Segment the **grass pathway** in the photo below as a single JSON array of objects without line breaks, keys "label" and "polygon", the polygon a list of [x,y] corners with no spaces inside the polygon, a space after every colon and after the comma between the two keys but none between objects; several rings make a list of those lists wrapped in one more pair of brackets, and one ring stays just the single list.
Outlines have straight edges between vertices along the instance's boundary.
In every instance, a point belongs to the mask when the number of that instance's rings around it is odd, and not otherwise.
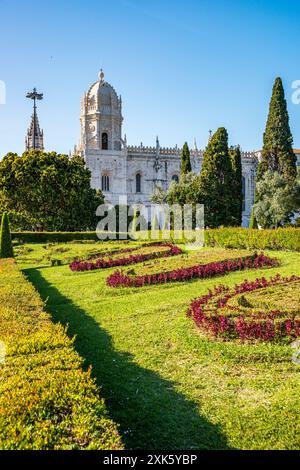
[{"label": "grass pathway", "polygon": [[[246,278],[253,279],[259,276],[269,276],[279,272],[278,268],[258,271],[238,272],[216,279],[133,289],[111,289],[106,286],[105,279],[112,270],[74,274],[65,266],[51,268],[40,266],[23,257],[21,266],[47,303],[47,308],[54,320],[69,325],[69,335],[76,335],[75,345],[98,381],[112,418],[118,423],[127,448],[168,449],[224,449],[228,448],[247,449],[294,449],[300,447],[300,369],[291,362],[292,351],[289,345],[284,346],[265,344],[252,345],[211,341],[196,331],[192,322],[184,316],[190,301],[218,283],[234,284]],[[280,272],[284,275],[300,272],[300,253],[275,253],[282,261]]]}]

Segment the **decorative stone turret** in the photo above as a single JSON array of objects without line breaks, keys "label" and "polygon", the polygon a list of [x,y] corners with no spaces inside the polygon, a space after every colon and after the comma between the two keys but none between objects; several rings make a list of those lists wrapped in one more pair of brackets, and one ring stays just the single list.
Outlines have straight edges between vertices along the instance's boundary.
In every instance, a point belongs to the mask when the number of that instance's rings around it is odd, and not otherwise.
[{"label": "decorative stone turret", "polygon": [[121,96],[118,96],[115,90],[109,83],[105,81],[105,76],[103,70],[101,69],[98,80],[92,84],[84,95],[81,101],[81,111],[80,122],[81,128],[80,143],[77,149],[77,153],[83,156],[87,166],[91,172],[91,184],[92,188],[99,189],[103,191],[107,202],[114,204],[119,204],[119,196],[126,196],[127,192],[127,137],[122,138],[122,125],[123,121],[122,110],[122,101]]},{"label": "decorative stone turret", "polygon": [[39,122],[37,115],[38,114],[33,114],[32,117],[30,127],[28,128],[27,135],[25,139],[25,147],[26,151],[29,151],[34,149],[43,150],[44,150],[44,136],[43,131],[40,127]]},{"label": "decorative stone turret", "polygon": [[101,69],[98,80],[92,84],[87,93],[84,94],[81,103],[81,139],[80,146],[85,152],[89,150],[114,151],[121,151],[122,147],[122,124],[123,120],[122,113],[122,100],[111,85],[104,80],[104,71]]},{"label": "decorative stone turret", "polygon": [[27,135],[25,139],[25,148],[27,151],[35,149],[40,150],[44,150],[44,139],[43,130],[40,129],[39,122],[37,114],[37,108],[36,101],[40,101],[43,100],[43,93],[38,93],[35,87],[32,92],[27,93],[26,98],[33,100],[34,105],[33,106],[33,113],[30,127],[28,128]]}]

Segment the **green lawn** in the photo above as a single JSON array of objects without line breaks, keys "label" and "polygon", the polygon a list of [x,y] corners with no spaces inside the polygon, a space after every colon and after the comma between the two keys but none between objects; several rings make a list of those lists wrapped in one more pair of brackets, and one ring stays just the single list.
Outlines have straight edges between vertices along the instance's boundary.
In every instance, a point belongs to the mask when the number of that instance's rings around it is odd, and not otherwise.
[{"label": "green lawn", "polygon": [[[300,252],[267,252],[271,256],[276,256],[282,263],[280,268],[234,273],[219,278],[141,288],[113,289],[106,286],[105,279],[114,269],[72,274],[67,265],[51,268],[42,245],[27,245],[19,251],[18,261],[23,270],[39,291],[54,320],[69,325],[69,335],[76,335],[75,347],[85,360],[86,366],[90,365],[105,398],[111,416],[119,425],[126,448],[169,449],[300,449],[300,367],[291,362],[293,351],[290,346],[263,343],[247,344],[211,340],[197,331],[193,323],[185,314],[190,301],[218,283],[232,285],[243,280],[264,276],[268,277],[279,272],[283,275],[300,274]],[[80,244],[56,245],[49,249],[62,248],[69,251],[56,253],[62,261],[76,256],[114,247],[118,244],[99,244]]]}]

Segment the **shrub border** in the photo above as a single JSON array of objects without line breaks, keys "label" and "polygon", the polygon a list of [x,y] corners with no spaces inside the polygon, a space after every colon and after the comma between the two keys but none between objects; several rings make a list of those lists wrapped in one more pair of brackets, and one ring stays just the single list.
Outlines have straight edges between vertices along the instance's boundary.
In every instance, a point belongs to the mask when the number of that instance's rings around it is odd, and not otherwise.
[{"label": "shrub border", "polygon": [[[229,228],[211,229],[205,230],[205,246],[217,246],[227,248],[267,250],[281,250],[300,251],[300,228],[281,228],[274,230],[264,230],[241,228]],[[31,232],[22,231],[24,232],[12,232],[12,236],[13,240],[18,240],[24,243],[38,243],[59,242],[80,241],[84,240],[99,241],[96,232]],[[109,238],[103,242],[122,239],[126,240],[130,239],[130,234],[126,233],[120,233],[104,232]],[[137,238],[142,242],[142,232]],[[144,240],[148,239],[148,233]]]},{"label": "shrub border", "polygon": [[59,324],[55,324],[50,320],[50,315],[44,312],[42,301],[32,285],[25,279],[13,259],[0,260],[0,339],[5,345],[6,353],[5,362],[0,365],[2,379],[0,383],[0,449],[11,450],[55,450],[59,449],[122,450],[123,446],[116,425],[109,417],[105,405],[90,371],[83,371],[83,360],[74,349],[74,341],[67,336],[66,329]]}]

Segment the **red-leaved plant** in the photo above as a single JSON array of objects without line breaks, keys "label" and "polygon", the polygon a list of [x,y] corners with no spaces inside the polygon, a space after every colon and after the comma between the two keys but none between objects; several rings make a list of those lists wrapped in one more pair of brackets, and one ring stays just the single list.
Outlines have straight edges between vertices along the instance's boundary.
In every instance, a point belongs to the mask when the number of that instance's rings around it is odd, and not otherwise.
[{"label": "red-leaved plant", "polygon": [[[168,248],[165,250],[152,252],[148,253],[134,254],[126,257],[114,258],[109,257],[107,258],[102,257],[94,261],[89,260],[85,261],[75,260],[70,264],[70,269],[74,272],[79,272],[110,268],[113,267],[126,266],[159,258],[163,258],[167,257],[176,256],[181,254],[184,252],[178,247],[170,243],[161,243],[157,244],[147,245],[148,246],[157,246],[161,248]],[[127,253],[131,251],[137,250],[137,248],[132,249],[127,249],[122,251],[122,253]]]},{"label": "red-leaved plant", "polygon": [[231,259],[200,265],[185,268],[181,268],[171,271],[139,276],[130,276],[125,274],[120,271],[115,272],[107,278],[107,285],[115,288],[120,286],[127,287],[141,287],[147,285],[153,285],[171,282],[181,282],[199,278],[208,278],[224,274],[228,272],[264,267],[273,267],[278,265],[278,261],[267,256],[262,253],[239,258],[240,259]]},{"label": "red-leaved plant", "polygon": [[228,305],[229,300],[236,296],[277,285],[286,285],[300,280],[300,278],[294,275],[290,277],[282,277],[278,274],[268,280],[262,278],[251,281],[247,280],[231,289],[229,287],[221,286],[215,287],[213,291],[210,290],[207,294],[192,302],[188,311],[187,315],[192,318],[198,327],[216,336],[220,336],[224,338],[238,338],[242,340],[256,339],[266,341],[284,338],[295,338],[300,336],[300,310],[291,312],[275,310],[258,310],[236,305]]}]

